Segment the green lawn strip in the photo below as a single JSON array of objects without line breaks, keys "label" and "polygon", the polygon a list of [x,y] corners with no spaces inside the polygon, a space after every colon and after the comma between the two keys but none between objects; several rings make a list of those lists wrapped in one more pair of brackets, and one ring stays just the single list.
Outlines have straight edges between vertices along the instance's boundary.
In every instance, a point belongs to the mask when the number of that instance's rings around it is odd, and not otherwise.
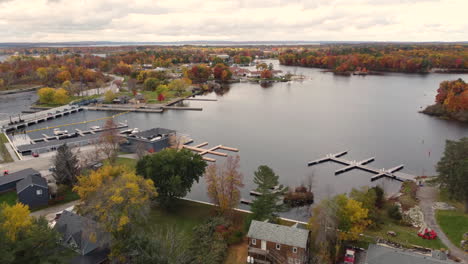
[{"label": "green lawn strip", "polygon": [[7,137],[6,139],[6,135],[3,133],[1,133],[0,136],[0,163],[5,163],[12,162],[14,161],[5,145],[7,143],[9,143]]},{"label": "green lawn strip", "polygon": [[1,204],[5,203],[9,205],[13,205],[16,204],[17,200],[17,196],[16,191],[10,191],[0,194],[0,204]]},{"label": "green lawn strip", "polygon": [[460,248],[460,242],[463,238],[464,233],[468,232],[468,215],[460,211],[454,210],[436,210],[436,218],[438,223],[443,231],[454,245]]},{"label": "green lawn strip", "polygon": [[[121,157],[117,157],[115,163],[115,165],[120,165],[125,166],[131,169],[135,169],[137,161],[136,159]],[[109,165],[109,161],[107,160],[106,160],[102,163],[105,165]]]},{"label": "green lawn strip", "polygon": [[[390,221],[388,221],[378,230],[368,230],[364,233],[367,235],[380,238],[396,243],[400,244],[406,247],[410,247],[414,245],[427,248],[437,249],[446,248],[446,247],[439,239],[431,240],[423,239],[417,235],[419,229],[412,227],[408,226],[404,226]],[[389,231],[393,231],[398,235],[394,237],[386,234]]]},{"label": "green lawn strip", "polygon": [[440,188],[439,189],[438,201],[447,203],[455,207],[460,211],[463,211],[465,207],[463,203],[459,201],[457,201],[450,199],[449,193],[446,189]]}]

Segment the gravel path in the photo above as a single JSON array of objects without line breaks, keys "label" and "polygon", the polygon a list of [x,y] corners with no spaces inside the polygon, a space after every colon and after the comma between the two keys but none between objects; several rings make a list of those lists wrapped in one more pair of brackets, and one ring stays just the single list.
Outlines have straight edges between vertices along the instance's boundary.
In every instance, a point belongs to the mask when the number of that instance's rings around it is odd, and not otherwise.
[{"label": "gravel path", "polygon": [[442,231],[435,218],[435,213],[432,207],[437,198],[438,191],[435,187],[425,186],[419,188],[417,192],[417,196],[420,201],[420,207],[423,212],[425,221],[429,228],[434,229],[441,241],[447,246],[450,251],[450,254],[464,261],[464,263],[468,263],[468,255],[460,249],[454,245]]}]

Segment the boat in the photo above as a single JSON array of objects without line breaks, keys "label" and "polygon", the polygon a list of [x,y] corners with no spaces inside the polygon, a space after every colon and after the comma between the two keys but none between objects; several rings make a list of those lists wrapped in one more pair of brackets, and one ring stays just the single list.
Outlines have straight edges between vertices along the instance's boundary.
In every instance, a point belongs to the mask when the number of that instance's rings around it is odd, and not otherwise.
[{"label": "boat", "polygon": [[66,130],[60,130],[59,128],[55,128],[53,131],[54,135],[57,136],[64,135],[68,134],[68,131]]},{"label": "boat", "polygon": [[92,126],[91,125],[90,130],[96,130],[100,129],[100,126]]}]

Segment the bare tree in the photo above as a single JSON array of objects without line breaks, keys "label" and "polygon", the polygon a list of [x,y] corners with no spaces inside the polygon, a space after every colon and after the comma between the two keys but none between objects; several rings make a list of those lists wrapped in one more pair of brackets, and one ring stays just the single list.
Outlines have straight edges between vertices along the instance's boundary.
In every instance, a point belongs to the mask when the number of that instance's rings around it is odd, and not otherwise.
[{"label": "bare tree", "polygon": [[122,137],[119,133],[117,126],[112,119],[108,119],[104,126],[104,130],[101,134],[99,140],[99,152],[103,154],[105,158],[109,160],[110,163],[114,163],[117,157],[120,145],[123,141]]},{"label": "bare tree", "polygon": [[138,159],[140,159],[147,154],[146,145],[142,142],[138,142],[136,145],[135,150],[136,156],[137,154]]},{"label": "bare tree", "polygon": [[243,181],[243,176],[241,172],[239,172],[239,156],[229,156],[223,165],[219,167],[215,164],[208,166],[205,177],[207,184],[207,191],[210,198],[219,208],[220,213],[227,215],[230,214],[232,209],[240,203],[240,188],[244,186]]}]

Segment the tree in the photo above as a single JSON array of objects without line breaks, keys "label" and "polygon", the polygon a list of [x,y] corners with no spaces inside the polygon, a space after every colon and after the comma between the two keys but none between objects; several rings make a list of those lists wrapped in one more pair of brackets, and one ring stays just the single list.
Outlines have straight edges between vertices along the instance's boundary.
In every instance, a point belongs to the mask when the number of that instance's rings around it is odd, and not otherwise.
[{"label": "tree", "polygon": [[62,88],[56,89],[53,97],[53,102],[56,104],[64,104],[68,103],[70,99],[69,98],[68,92],[64,89]]},{"label": "tree", "polygon": [[193,153],[186,149],[179,150],[173,149],[165,149],[160,152],[145,156],[138,161],[136,168],[137,174],[143,176],[148,179],[152,179],[155,185],[158,189],[159,194],[158,199],[163,205],[167,205],[174,197],[184,197],[191,188],[194,182],[198,182],[200,178],[203,174],[207,165],[200,155]]},{"label": "tree", "polygon": [[339,236],[338,236],[340,240],[358,240],[360,235],[371,222],[368,218],[368,210],[362,206],[362,203],[355,200],[349,198],[344,195],[337,195],[334,199],[338,206],[337,215],[339,223],[338,226],[339,232]]},{"label": "tree", "polygon": [[144,86],[145,90],[152,91],[153,91],[160,85],[160,81],[158,79],[154,78],[149,78],[144,81]]},{"label": "tree", "polygon": [[145,179],[137,175],[124,166],[113,166],[107,165],[96,171],[91,172],[90,176],[79,176],[78,181],[73,189],[80,197],[81,202],[78,207],[78,211],[82,214],[91,217],[104,226],[105,230],[111,234],[112,238],[112,258],[120,258],[125,247],[125,238],[129,236],[139,225],[145,221],[150,211],[150,201],[158,195],[151,179]]},{"label": "tree", "polygon": [[117,96],[112,90],[109,90],[104,93],[104,102],[107,103],[112,103],[113,101]]},{"label": "tree", "polygon": [[468,141],[468,137],[465,137],[457,141],[447,140],[444,153],[436,168],[438,173],[438,180],[440,187],[446,189],[452,199],[463,201],[465,204],[465,212],[468,213]]},{"label": "tree", "polygon": [[192,67],[191,69],[187,70],[185,74],[187,78],[188,78],[195,83],[201,83],[206,82],[211,75],[211,68],[204,64],[200,64]]},{"label": "tree", "polygon": [[45,87],[38,90],[38,92],[39,102],[43,104],[50,104],[54,103],[54,101],[55,89],[49,87]]},{"label": "tree", "polygon": [[280,185],[278,180],[279,178],[272,169],[265,165],[259,166],[256,172],[254,172],[254,182],[257,186],[256,191],[260,193],[260,196],[257,196],[251,205],[252,219],[262,221],[267,220],[276,221],[279,212],[285,211],[286,207],[282,204],[281,197],[287,190],[287,188]]},{"label": "tree", "polygon": [[14,242],[18,239],[19,233],[29,229],[32,224],[32,220],[29,214],[30,214],[29,207],[20,203],[10,206],[5,203],[3,203],[0,208],[0,229],[4,231],[8,239]]},{"label": "tree", "polygon": [[377,193],[375,188],[373,188],[363,187],[359,190],[353,188],[348,196],[352,199],[361,203],[363,208],[367,209],[368,211],[368,217],[371,221],[374,226],[377,226],[381,221],[380,213],[377,209]]},{"label": "tree", "polygon": [[69,186],[71,186],[76,183],[77,177],[80,173],[79,161],[77,157],[65,143],[57,148],[57,153],[53,159],[53,163],[55,167],[55,169],[52,174],[58,184],[63,184]]},{"label": "tree", "polygon": [[[28,222],[28,224],[17,231],[15,240],[12,240],[7,234],[9,229],[6,230],[2,228],[4,225],[6,217],[1,212],[0,221],[0,263],[5,264],[21,264],[26,263],[37,264],[60,263],[65,263],[70,261],[72,255],[63,250],[57,242],[59,238],[59,234],[54,230],[49,228],[47,220],[43,218],[34,218],[29,215],[29,210],[25,210],[28,212],[20,219],[16,219],[22,222]],[[9,207],[16,207],[20,204],[15,205]]]},{"label": "tree", "polygon": [[226,160],[223,166],[219,167],[215,164],[208,166],[206,173],[207,193],[213,203],[217,205],[221,213],[223,214],[228,212],[236,206],[237,206],[240,200],[240,188],[243,187],[243,175],[239,171],[239,156],[234,156],[236,157],[229,156]]},{"label": "tree", "polygon": [[338,207],[335,200],[323,199],[320,204],[313,209],[313,214],[309,221],[309,228],[311,231],[311,241],[312,259],[312,263],[320,264],[325,263],[334,263],[337,252],[338,234],[338,222],[337,213]]},{"label": "tree", "polygon": [[0,78],[0,88],[3,88],[5,85],[5,81],[4,80]]},{"label": "tree", "polygon": [[216,64],[214,68],[213,69],[213,74],[215,79],[221,81],[225,82],[229,80],[232,76],[232,72],[230,71],[229,67],[224,64],[219,63],[221,64]]},{"label": "tree", "polygon": [[71,79],[71,75],[69,71],[68,70],[64,70],[60,72],[56,75],[56,77],[60,83],[62,83],[66,81],[70,81]]},{"label": "tree", "polygon": [[114,122],[112,118],[107,119],[103,129],[104,129],[99,138],[99,149],[102,154],[108,159],[112,165],[116,160],[118,151],[119,151],[120,145],[123,141],[123,139],[119,133],[117,126]]},{"label": "tree", "polygon": [[217,232],[216,228],[224,224],[224,220],[220,218],[212,218],[205,223],[194,228],[193,231],[193,237],[189,244],[190,246],[189,251],[189,255],[192,257],[188,263],[197,264],[218,264],[223,262],[225,258],[227,250],[227,244],[224,240],[221,234]]},{"label": "tree", "polygon": [[190,87],[191,83],[190,79],[184,78],[182,79],[178,79],[171,81],[168,85],[168,89],[175,92],[177,96],[180,96]]}]

